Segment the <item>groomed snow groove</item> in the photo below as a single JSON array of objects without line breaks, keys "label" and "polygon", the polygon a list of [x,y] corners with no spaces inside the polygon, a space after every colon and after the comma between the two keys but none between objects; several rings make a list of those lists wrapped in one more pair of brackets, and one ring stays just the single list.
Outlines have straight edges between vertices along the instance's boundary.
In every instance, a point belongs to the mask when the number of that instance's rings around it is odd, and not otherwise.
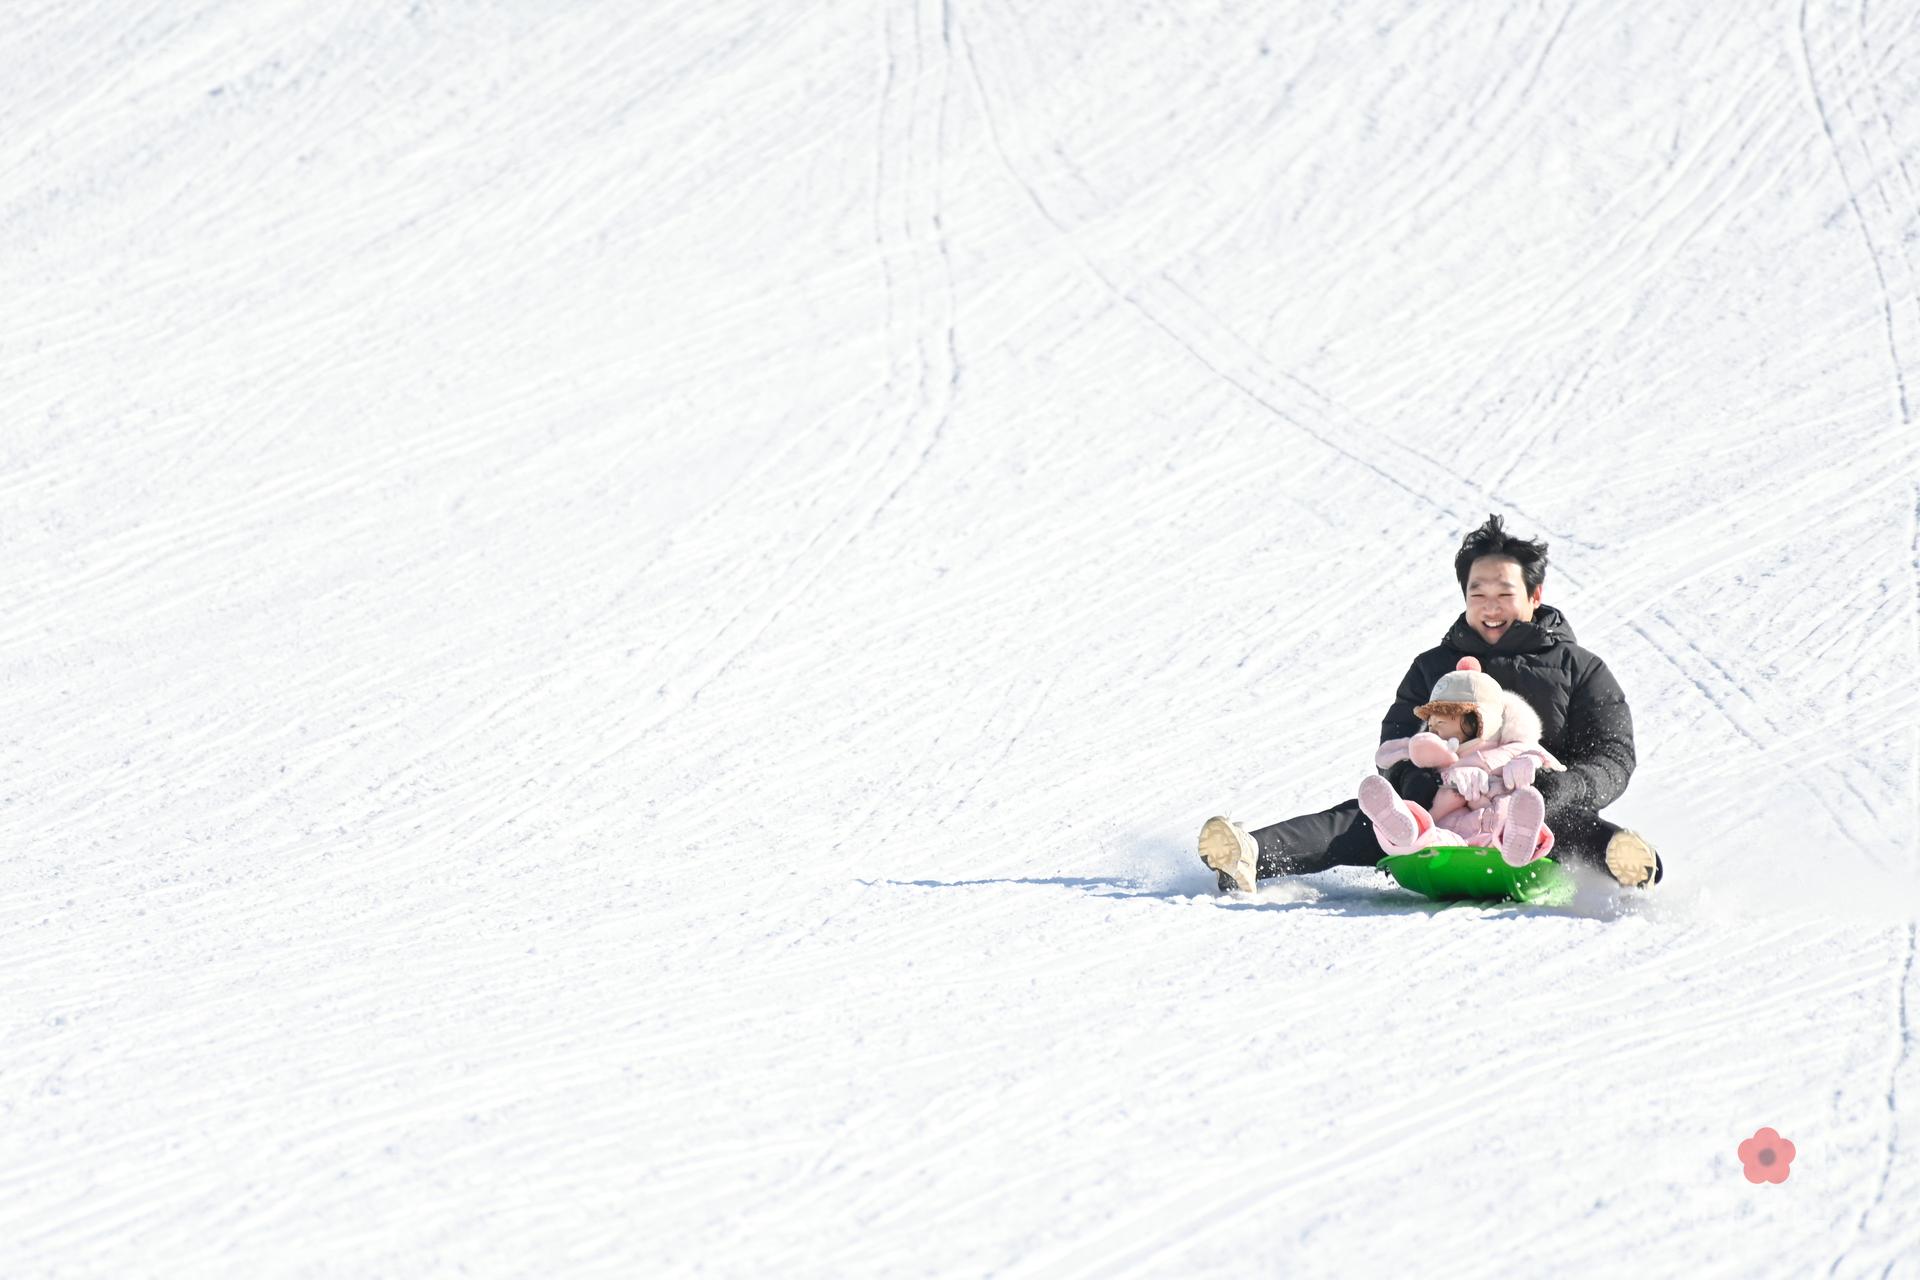
[{"label": "groomed snow groove", "polygon": [[[1920,1276],[1920,482],[1920,22],[1907,4],[1790,0],[1743,10],[1568,5],[927,0],[759,3],[31,3],[0,14],[0,662],[0,1275]],[[1192,842],[1213,812],[1258,826],[1352,794],[1397,679],[1458,612],[1451,547],[1490,510],[1552,543],[1548,595],[1628,688],[1642,763],[1614,816],[1651,834],[1669,867],[1651,900],[1589,886],[1564,910],[1443,908],[1356,869],[1219,898]],[[1735,1148],[1763,1125],[1797,1145],[1786,1184],[1750,1185]]]}]

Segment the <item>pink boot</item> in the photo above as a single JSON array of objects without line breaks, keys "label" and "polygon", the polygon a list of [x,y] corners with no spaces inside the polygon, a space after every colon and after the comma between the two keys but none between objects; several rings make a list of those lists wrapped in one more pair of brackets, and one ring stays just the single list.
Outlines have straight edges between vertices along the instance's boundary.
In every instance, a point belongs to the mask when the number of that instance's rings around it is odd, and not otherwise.
[{"label": "pink boot", "polygon": [[1500,838],[1499,849],[1504,861],[1513,866],[1524,865],[1543,855],[1551,846],[1551,838],[1546,832],[1544,824],[1545,804],[1541,793],[1533,786],[1525,786],[1512,794]]},{"label": "pink boot", "polygon": [[1427,846],[1427,834],[1433,830],[1432,820],[1423,808],[1411,807],[1395,792],[1385,778],[1376,774],[1364,778],[1358,787],[1359,807],[1372,822],[1382,849],[1389,854],[1410,853]]}]

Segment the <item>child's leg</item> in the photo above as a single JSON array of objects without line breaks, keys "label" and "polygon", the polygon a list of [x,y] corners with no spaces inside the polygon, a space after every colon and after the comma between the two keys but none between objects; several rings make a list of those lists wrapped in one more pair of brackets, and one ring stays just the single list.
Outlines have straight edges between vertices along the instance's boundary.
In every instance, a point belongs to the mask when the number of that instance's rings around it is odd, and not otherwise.
[{"label": "child's leg", "polygon": [[1384,777],[1374,774],[1362,778],[1357,791],[1360,809],[1371,821],[1380,845],[1388,852],[1405,852],[1418,834],[1418,825],[1412,814]]},{"label": "child's leg", "polygon": [[1431,816],[1438,822],[1459,811],[1468,807],[1468,803],[1462,794],[1449,786],[1442,786],[1436,793],[1431,809]]},{"label": "child's leg", "polygon": [[1551,835],[1544,830],[1545,799],[1535,787],[1528,786],[1515,791],[1505,802],[1506,813],[1500,836],[1499,847],[1502,857],[1509,865],[1518,866],[1526,864],[1539,856],[1543,838],[1551,848]]},{"label": "child's leg", "polygon": [[1371,821],[1381,848],[1388,854],[1411,853],[1424,848],[1453,843],[1453,838],[1438,831],[1430,814],[1422,806],[1399,797],[1383,776],[1370,775],[1363,779],[1358,789],[1360,807]]}]

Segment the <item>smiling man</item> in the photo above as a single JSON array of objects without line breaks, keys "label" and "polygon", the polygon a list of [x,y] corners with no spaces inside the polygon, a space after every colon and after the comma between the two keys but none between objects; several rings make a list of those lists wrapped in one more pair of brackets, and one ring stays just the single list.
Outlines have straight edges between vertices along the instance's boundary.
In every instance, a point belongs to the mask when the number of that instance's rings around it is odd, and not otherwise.
[{"label": "smiling man", "polygon": [[[1602,659],[1577,644],[1570,624],[1556,608],[1542,603],[1548,547],[1507,534],[1499,517],[1493,515],[1464,538],[1453,563],[1466,606],[1440,645],[1416,657],[1381,725],[1381,741],[1410,736],[1422,727],[1413,709],[1426,702],[1436,682],[1465,656],[1474,656],[1502,688],[1522,695],[1542,719],[1541,744],[1568,767],[1565,772],[1542,772],[1533,781],[1546,802],[1546,822],[1555,835],[1555,859],[1605,868],[1623,887],[1649,888],[1663,877],[1661,861],[1647,840],[1598,816],[1623,793],[1636,763],[1631,717],[1624,693]],[[1251,832],[1223,817],[1210,818],[1200,832],[1201,860],[1217,872],[1221,890],[1251,890],[1258,878],[1318,872],[1339,865],[1374,866],[1383,854],[1371,824],[1354,800]],[[1402,760],[1384,772],[1398,795],[1430,807],[1442,781],[1439,773]]]}]

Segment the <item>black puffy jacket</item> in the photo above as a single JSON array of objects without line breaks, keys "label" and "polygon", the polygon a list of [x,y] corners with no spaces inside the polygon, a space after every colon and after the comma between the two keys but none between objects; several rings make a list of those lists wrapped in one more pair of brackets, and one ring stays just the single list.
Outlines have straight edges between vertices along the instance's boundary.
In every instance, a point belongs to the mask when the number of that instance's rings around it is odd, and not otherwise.
[{"label": "black puffy jacket", "polygon": [[[1623,794],[1637,761],[1629,706],[1617,681],[1600,658],[1577,644],[1570,625],[1554,606],[1541,605],[1532,622],[1514,623],[1497,646],[1490,646],[1468,625],[1464,613],[1451,627],[1441,645],[1418,655],[1403,679],[1381,727],[1381,741],[1406,737],[1422,728],[1413,708],[1426,703],[1437,680],[1468,654],[1480,660],[1484,671],[1506,689],[1523,695],[1542,719],[1541,743],[1568,768],[1564,773],[1541,772],[1535,782],[1547,803],[1548,816],[1573,811],[1595,813]],[[1440,784],[1440,774],[1402,760],[1386,772],[1397,793],[1429,805]]]}]

